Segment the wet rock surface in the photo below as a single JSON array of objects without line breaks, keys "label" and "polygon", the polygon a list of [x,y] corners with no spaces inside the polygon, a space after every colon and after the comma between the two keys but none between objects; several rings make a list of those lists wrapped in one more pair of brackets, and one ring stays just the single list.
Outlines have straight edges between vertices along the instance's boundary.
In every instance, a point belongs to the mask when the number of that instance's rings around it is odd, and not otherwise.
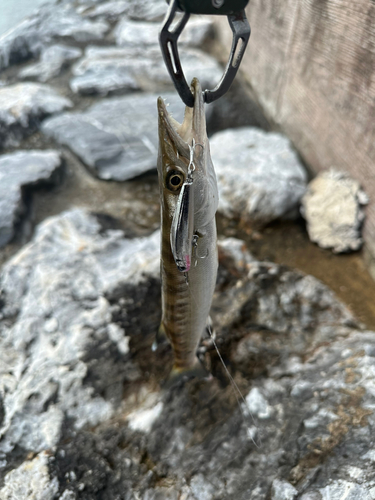
[{"label": "wet rock surface", "polygon": [[[154,92],[158,89],[173,90],[173,84],[168,73],[158,46],[139,48],[137,43],[136,46],[122,47],[89,47],[86,51],[85,55],[73,68],[74,77],[70,83],[71,89],[82,94],[97,94],[106,95],[110,93],[126,93],[137,89],[149,92]],[[187,80],[191,81],[192,77],[196,72],[202,76],[202,87],[214,88],[222,76],[222,71],[216,60],[210,56],[194,49],[186,48],[182,53],[184,60],[184,69]]]},{"label": "wet rock surface", "polygon": [[307,191],[302,200],[301,212],[307,222],[307,229],[311,240],[323,248],[330,248],[337,253],[357,250],[362,246],[361,229],[364,218],[363,206],[368,203],[368,198],[358,182],[343,172],[333,169],[320,174],[309,183]]},{"label": "wet rock surface", "polygon": [[6,68],[10,65],[38,56],[43,49],[56,39],[60,39],[78,42],[91,42],[103,39],[106,33],[109,29],[109,25],[103,21],[92,21],[79,16],[73,6],[68,4],[61,4],[57,5],[46,5],[42,7],[33,15],[26,19],[12,30],[9,31],[0,38],[0,69]]},{"label": "wet rock surface", "polygon": [[[43,133],[54,138],[57,142],[67,145],[101,179],[122,181],[132,178],[156,167],[158,142],[157,133],[157,115],[156,102],[158,95],[152,94],[134,94],[129,96],[104,100],[96,104],[83,113],[66,113],[45,121],[42,127]],[[164,95],[170,105],[170,109],[174,116],[181,119],[182,107],[177,95],[169,93]]]},{"label": "wet rock surface", "polygon": [[[5,388],[2,404],[5,411],[2,419],[0,449],[3,459],[17,446],[33,452],[50,449],[58,443],[64,419],[73,419],[77,429],[87,424],[94,425],[111,417],[116,406],[120,405],[124,380],[138,379],[137,369],[129,357],[129,339],[121,327],[112,322],[111,301],[116,297],[122,297],[125,289],[134,289],[130,296],[136,296],[136,290],[144,280],[143,273],[147,274],[149,280],[158,274],[159,233],[147,239],[125,240],[121,231],[112,231],[102,237],[99,223],[95,218],[78,209],[45,222],[37,231],[32,243],[24,248],[20,263],[12,259],[3,267],[1,275],[2,302],[1,319],[1,386]],[[105,387],[95,384],[101,369],[106,372]],[[114,362],[113,378],[108,370]],[[91,378],[94,385],[86,383]]]},{"label": "wet rock surface", "polygon": [[60,95],[51,87],[46,85],[33,83],[20,83],[15,85],[0,87],[0,148],[12,145],[17,145],[20,139],[32,133],[39,125],[41,120],[47,116],[61,111],[72,106],[71,101]]},{"label": "wet rock surface", "polygon": [[0,155],[0,248],[8,243],[13,237],[15,233],[15,227],[21,215],[25,210],[24,191],[44,183],[56,184],[60,178],[59,174],[61,170],[62,160],[59,152],[51,150],[49,151],[20,151],[5,155]]},{"label": "wet rock surface", "polygon": [[211,142],[212,159],[215,166],[219,189],[219,209],[225,216],[246,219],[250,224],[263,225],[275,219],[285,216],[296,211],[301,197],[304,193],[306,188],[306,173],[290,143],[284,136],[276,133],[268,133],[255,128],[247,127],[219,132],[213,136]]},{"label": "wet rock surface", "polygon": [[[221,356],[245,398],[238,401],[210,337],[203,339],[198,354],[212,375],[211,380],[186,380],[168,390],[163,384],[173,363],[170,347],[151,348],[160,322],[161,308],[159,268],[160,249],[158,185],[154,170],[157,155],[156,96],[161,95],[168,99],[173,116],[181,122],[184,107],[172,87],[153,41],[155,25],[167,8],[166,2],[66,0],[56,5],[47,6],[0,39],[1,87],[5,135],[0,126],[0,141],[4,150],[0,160],[2,200],[16,199],[0,204],[5,230],[17,236],[0,251],[0,290],[0,498],[10,500],[160,500],[264,500],[371,499],[375,490],[373,441],[375,333],[364,329],[332,291],[315,278],[282,265],[256,259],[239,238],[221,238],[218,246],[220,267],[211,315]],[[286,138],[247,127],[214,135],[211,149],[219,179],[222,199],[221,211],[234,236],[240,227],[255,238],[263,236],[252,228],[295,212],[307,178]],[[206,109],[209,133],[225,128],[267,123],[235,85],[235,91]],[[181,50],[185,73],[201,71],[211,88],[223,73],[213,58],[204,53],[198,41],[209,35],[209,26],[195,26],[192,19],[191,29],[204,30],[189,36]],[[21,205],[35,207],[37,226],[29,244],[17,219]],[[142,22],[143,44],[133,48],[132,29]],[[20,77],[49,79],[53,87],[32,83],[18,84]],[[84,55],[74,63],[65,55],[79,48]],[[19,140],[22,151],[14,151]],[[105,97],[118,93],[130,95]]]},{"label": "wet rock surface", "polygon": [[[153,353],[150,348],[160,319],[159,233],[144,238],[126,239],[121,231],[103,230],[97,218],[78,208],[45,221],[36,232],[33,241],[3,267],[1,275],[2,295],[1,339],[3,406],[1,450],[4,479],[0,492],[5,498],[27,498],[25,485],[48,498],[159,498],[177,498],[184,494],[189,498],[275,498],[297,498],[318,493],[324,498],[331,492],[351,491],[366,498],[375,477],[368,457],[374,406],[372,391],[375,332],[359,332],[351,315],[327,288],[313,278],[275,265],[254,261],[240,241],[232,239],[220,243],[220,268],[218,289],[214,299],[213,315],[219,348],[247,401],[242,414],[213,347],[207,342],[205,356],[215,377],[210,381],[193,380],[160,392],[159,386],[172,362],[169,349]],[[17,465],[13,463],[15,445],[19,453]],[[131,390],[137,385],[137,397]]]},{"label": "wet rock surface", "polygon": [[78,48],[60,44],[56,44],[49,47],[43,51],[40,57],[40,62],[25,68],[20,72],[19,77],[21,79],[34,79],[41,82],[45,82],[54,77],[59,75],[63,67],[75,59],[79,58],[82,54],[82,51]]},{"label": "wet rock surface", "polygon": [[[125,17],[118,25],[114,31],[116,42],[119,46],[131,46],[135,47],[144,46],[157,46],[157,42],[160,29],[160,23],[149,23],[133,21]],[[210,36],[212,34],[213,26],[212,20],[202,17],[198,18],[192,18],[184,30],[179,38],[179,43],[182,45],[192,46],[201,48]]]}]

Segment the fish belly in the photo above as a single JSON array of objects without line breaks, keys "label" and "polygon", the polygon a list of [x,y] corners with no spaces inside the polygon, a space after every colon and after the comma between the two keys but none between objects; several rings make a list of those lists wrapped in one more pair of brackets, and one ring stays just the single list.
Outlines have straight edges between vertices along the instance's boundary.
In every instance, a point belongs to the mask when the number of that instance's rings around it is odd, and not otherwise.
[{"label": "fish belly", "polygon": [[204,235],[200,240],[197,255],[193,256],[192,265],[186,279],[185,274],[178,271],[171,252],[169,243],[162,248],[163,255],[161,268],[162,282],[162,307],[163,311],[162,322],[165,332],[171,343],[174,354],[174,365],[177,370],[190,370],[196,363],[196,352],[201,338],[207,323],[216,281],[218,261],[216,243],[216,225],[214,219],[204,229]]}]

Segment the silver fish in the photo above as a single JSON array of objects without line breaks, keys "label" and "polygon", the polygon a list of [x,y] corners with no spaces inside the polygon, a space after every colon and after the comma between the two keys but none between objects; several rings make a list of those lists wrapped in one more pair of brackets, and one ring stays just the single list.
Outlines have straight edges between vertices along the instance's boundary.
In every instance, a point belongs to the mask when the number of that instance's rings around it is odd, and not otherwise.
[{"label": "silver fish", "polygon": [[192,88],[195,96],[193,108],[186,107],[183,123],[180,124],[169,115],[162,98],[158,98],[159,132],[158,172],[161,204],[161,268],[162,290],[162,317],[159,336],[166,336],[171,344],[174,354],[174,366],[171,374],[172,378],[186,372],[203,372],[196,355],[197,348],[208,321],[210,308],[216,282],[218,262],[215,214],[218,206],[218,194],[216,178],[211,158],[207,133],[202,90],[198,79],[193,79]]}]

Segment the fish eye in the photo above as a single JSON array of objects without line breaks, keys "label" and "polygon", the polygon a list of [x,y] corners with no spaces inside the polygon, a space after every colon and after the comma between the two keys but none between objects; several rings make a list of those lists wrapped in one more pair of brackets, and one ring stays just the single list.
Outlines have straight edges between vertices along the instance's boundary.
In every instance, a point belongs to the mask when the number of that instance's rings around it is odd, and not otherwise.
[{"label": "fish eye", "polygon": [[167,176],[166,182],[167,188],[173,191],[175,191],[179,189],[182,185],[184,181],[184,177],[183,174],[177,171],[170,171]]}]

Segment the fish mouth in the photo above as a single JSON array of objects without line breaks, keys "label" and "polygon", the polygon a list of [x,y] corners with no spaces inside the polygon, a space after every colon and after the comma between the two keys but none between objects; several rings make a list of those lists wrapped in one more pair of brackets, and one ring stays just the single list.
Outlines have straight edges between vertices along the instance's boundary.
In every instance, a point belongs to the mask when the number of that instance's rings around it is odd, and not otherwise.
[{"label": "fish mouth", "polygon": [[194,95],[194,106],[191,108],[186,105],[184,119],[181,124],[170,115],[167,110],[166,105],[163,99],[159,97],[157,102],[159,121],[159,137],[165,141],[174,145],[178,152],[186,158],[189,158],[189,146],[194,138],[197,143],[201,143],[206,133],[206,126],[204,106],[203,93],[200,83],[196,77],[191,82],[191,88]]}]

